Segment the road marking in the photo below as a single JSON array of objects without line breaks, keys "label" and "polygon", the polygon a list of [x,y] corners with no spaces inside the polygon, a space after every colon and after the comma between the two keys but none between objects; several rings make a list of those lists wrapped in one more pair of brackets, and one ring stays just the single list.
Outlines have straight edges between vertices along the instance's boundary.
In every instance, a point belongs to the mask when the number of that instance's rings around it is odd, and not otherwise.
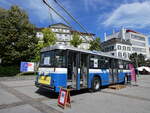
[{"label": "road marking", "polygon": [[22,102],[18,102],[10,104],[4,105],[5,104],[1,105],[0,104],[0,109],[8,108],[17,106],[21,105],[28,104],[35,108],[41,112],[48,113],[62,113],[62,112],[57,110],[52,107],[42,103],[41,101],[46,100],[47,100],[49,99],[45,97],[44,99],[44,97],[42,98],[35,99],[24,94],[20,92],[19,92],[13,88],[11,87],[7,87],[9,86],[4,85],[1,83],[0,82],[0,87],[7,91],[8,92],[12,94],[18,98],[22,100]]},{"label": "road marking", "polygon": [[100,91],[103,93],[111,94],[119,96],[126,97],[132,99],[141,100],[150,102],[150,99],[142,97],[129,95],[125,94],[121,94],[107,91]]}]

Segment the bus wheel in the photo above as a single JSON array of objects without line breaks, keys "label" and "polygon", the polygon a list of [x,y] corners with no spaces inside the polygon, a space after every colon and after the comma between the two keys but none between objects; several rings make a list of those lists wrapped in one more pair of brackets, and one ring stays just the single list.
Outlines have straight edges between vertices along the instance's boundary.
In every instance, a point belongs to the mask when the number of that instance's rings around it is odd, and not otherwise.
[{"label": "bus wheel", "polygon": [[95,91],[93,92],[100,90],[100,81],[99,77],[94,77],[92,83],[92,91]]}]

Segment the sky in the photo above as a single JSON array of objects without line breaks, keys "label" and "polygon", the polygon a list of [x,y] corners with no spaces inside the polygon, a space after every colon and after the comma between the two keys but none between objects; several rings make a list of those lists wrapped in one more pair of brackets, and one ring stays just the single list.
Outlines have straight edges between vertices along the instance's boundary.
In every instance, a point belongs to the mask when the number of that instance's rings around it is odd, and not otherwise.
[{"label": "sky", "polygon": [[[118,31],[123,27],[127,29],[130,29],[141,33],[150,37],[150,0],[58,0],[87,30],[87,31],[95,34],[103,40],[104,40],[104,34],[106,31],[107,35],[112,34],[113,30],[117,32]],[[7,9],[8,9],[13,5],[17,5],[22,9],[26,11],[32,24],[34,24],[38,27],[47,27],[51,24],[56,23],[62,22],[60,23],[65,23],[62,19],[55,14],[52,10],[48,9],[46,5],[41,1],[43,0],[0,0],[0,7]],[[77,24],[66,15],[54,1],[55,0],[47,0],[48,3],[53,7],[71,23],[72,30],[73,29],[83,31]],[[149,40],[149,45],[150,43],[150,38]]]}]

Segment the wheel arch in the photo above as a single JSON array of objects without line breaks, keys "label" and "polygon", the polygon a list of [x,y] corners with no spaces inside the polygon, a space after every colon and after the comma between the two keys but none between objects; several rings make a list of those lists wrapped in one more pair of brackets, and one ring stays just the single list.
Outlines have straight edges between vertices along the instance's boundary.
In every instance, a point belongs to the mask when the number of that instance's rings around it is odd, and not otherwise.
[{"label": "wheel arch", "polygon": [[98,74],[94,74],[93,78],[94,80],[94,77],[98,77],[100,81],[100,85],[102,85],[102,80],[100,75]]}]

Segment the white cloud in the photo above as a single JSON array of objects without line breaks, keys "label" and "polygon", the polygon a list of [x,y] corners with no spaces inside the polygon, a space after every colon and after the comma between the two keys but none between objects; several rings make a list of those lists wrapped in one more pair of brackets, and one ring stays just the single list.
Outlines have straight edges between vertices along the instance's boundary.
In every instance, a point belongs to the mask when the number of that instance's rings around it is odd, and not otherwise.
[{"label": "white cloud", "polygon": [[[43,0],[29,0],[29,5],[27,7],[32,15],[33,13],[35,17],[36,16],[38,20],[39,18],[40,22],[44,21],[48,21],[49,20],[50,22],[50,12],[52,14],[55,21],[59,21],[61,19],[56,15],[55,14],[52,10],[48,9],[48,7],[41,1]],[[54,7],[54,3],[53,2],[49,2],[50,5]]]},{"label": "white cloud", "polygon": [[[37,24],[44,23],[45,23],[46,20],[48,24],[49,22],[50,24],[51,19],[50,12],[52,15],[53,21],[56,22],[63,22],[63,20],[58,16],[43,3],[42,0],[19,0],[21,1],[15,0],[0,0],[0,6],[5,7],[3,8],[10,7],[12,5],[16,5],[20,6],[23,10],[27,11],[27,14],[28,12],[30,18],[33,23],[39,23]],[[50,6],[54,7],[57,11],[63,15],[64,15],[62,11],[54,2],[53,0],[47,0],[47,1],[50,5]],[[69,5],[70,6],[68,1],[63,1],[63,5],[69,9]],[[34,22],[35,21],[37,22]]]},{"label": "white cloud", "polygon": [[4,8],[7,8],[11,6],[11,2],[10,4],[7,0],[0,0],[0,6],[7,6]]},{"label": "white cloud", "polygon": [[[45,23],[43,22],[48,21],[50,22],[51,20],[50,12],[52,16],[52,17],[54,21],[55,22],[59,22],[63,20],[59,17],[50,9],[41,1],[43,0],[25,0],[26,2],[25,6],[24,4],[23,7],[23,8],[29,12],[31,14],[29,15],[37,19],[40,23]],[[51,0],[47,0],[47,1],[50,5],[51,6],[58,10],[59,11],[55,3]]]},{"label": "white cloud", "polygon": [[85,9],[88,11],[92,9],[97,10],[98,9],[102,9],[109,5],[110,5],[110,0],[83,0]]},{"label": "white cloud", "polygon": [[150,26],[150,2],[146,1],[148,2],[141,2],[141,3],[139,2],[127,4],[123,4],[121,5],[116,9],[107,17],[103,23],[103,25],[105,25],[107,27],[111,26],[115,27],[119,27],[123,26],[133,28],[144,28]]}]

